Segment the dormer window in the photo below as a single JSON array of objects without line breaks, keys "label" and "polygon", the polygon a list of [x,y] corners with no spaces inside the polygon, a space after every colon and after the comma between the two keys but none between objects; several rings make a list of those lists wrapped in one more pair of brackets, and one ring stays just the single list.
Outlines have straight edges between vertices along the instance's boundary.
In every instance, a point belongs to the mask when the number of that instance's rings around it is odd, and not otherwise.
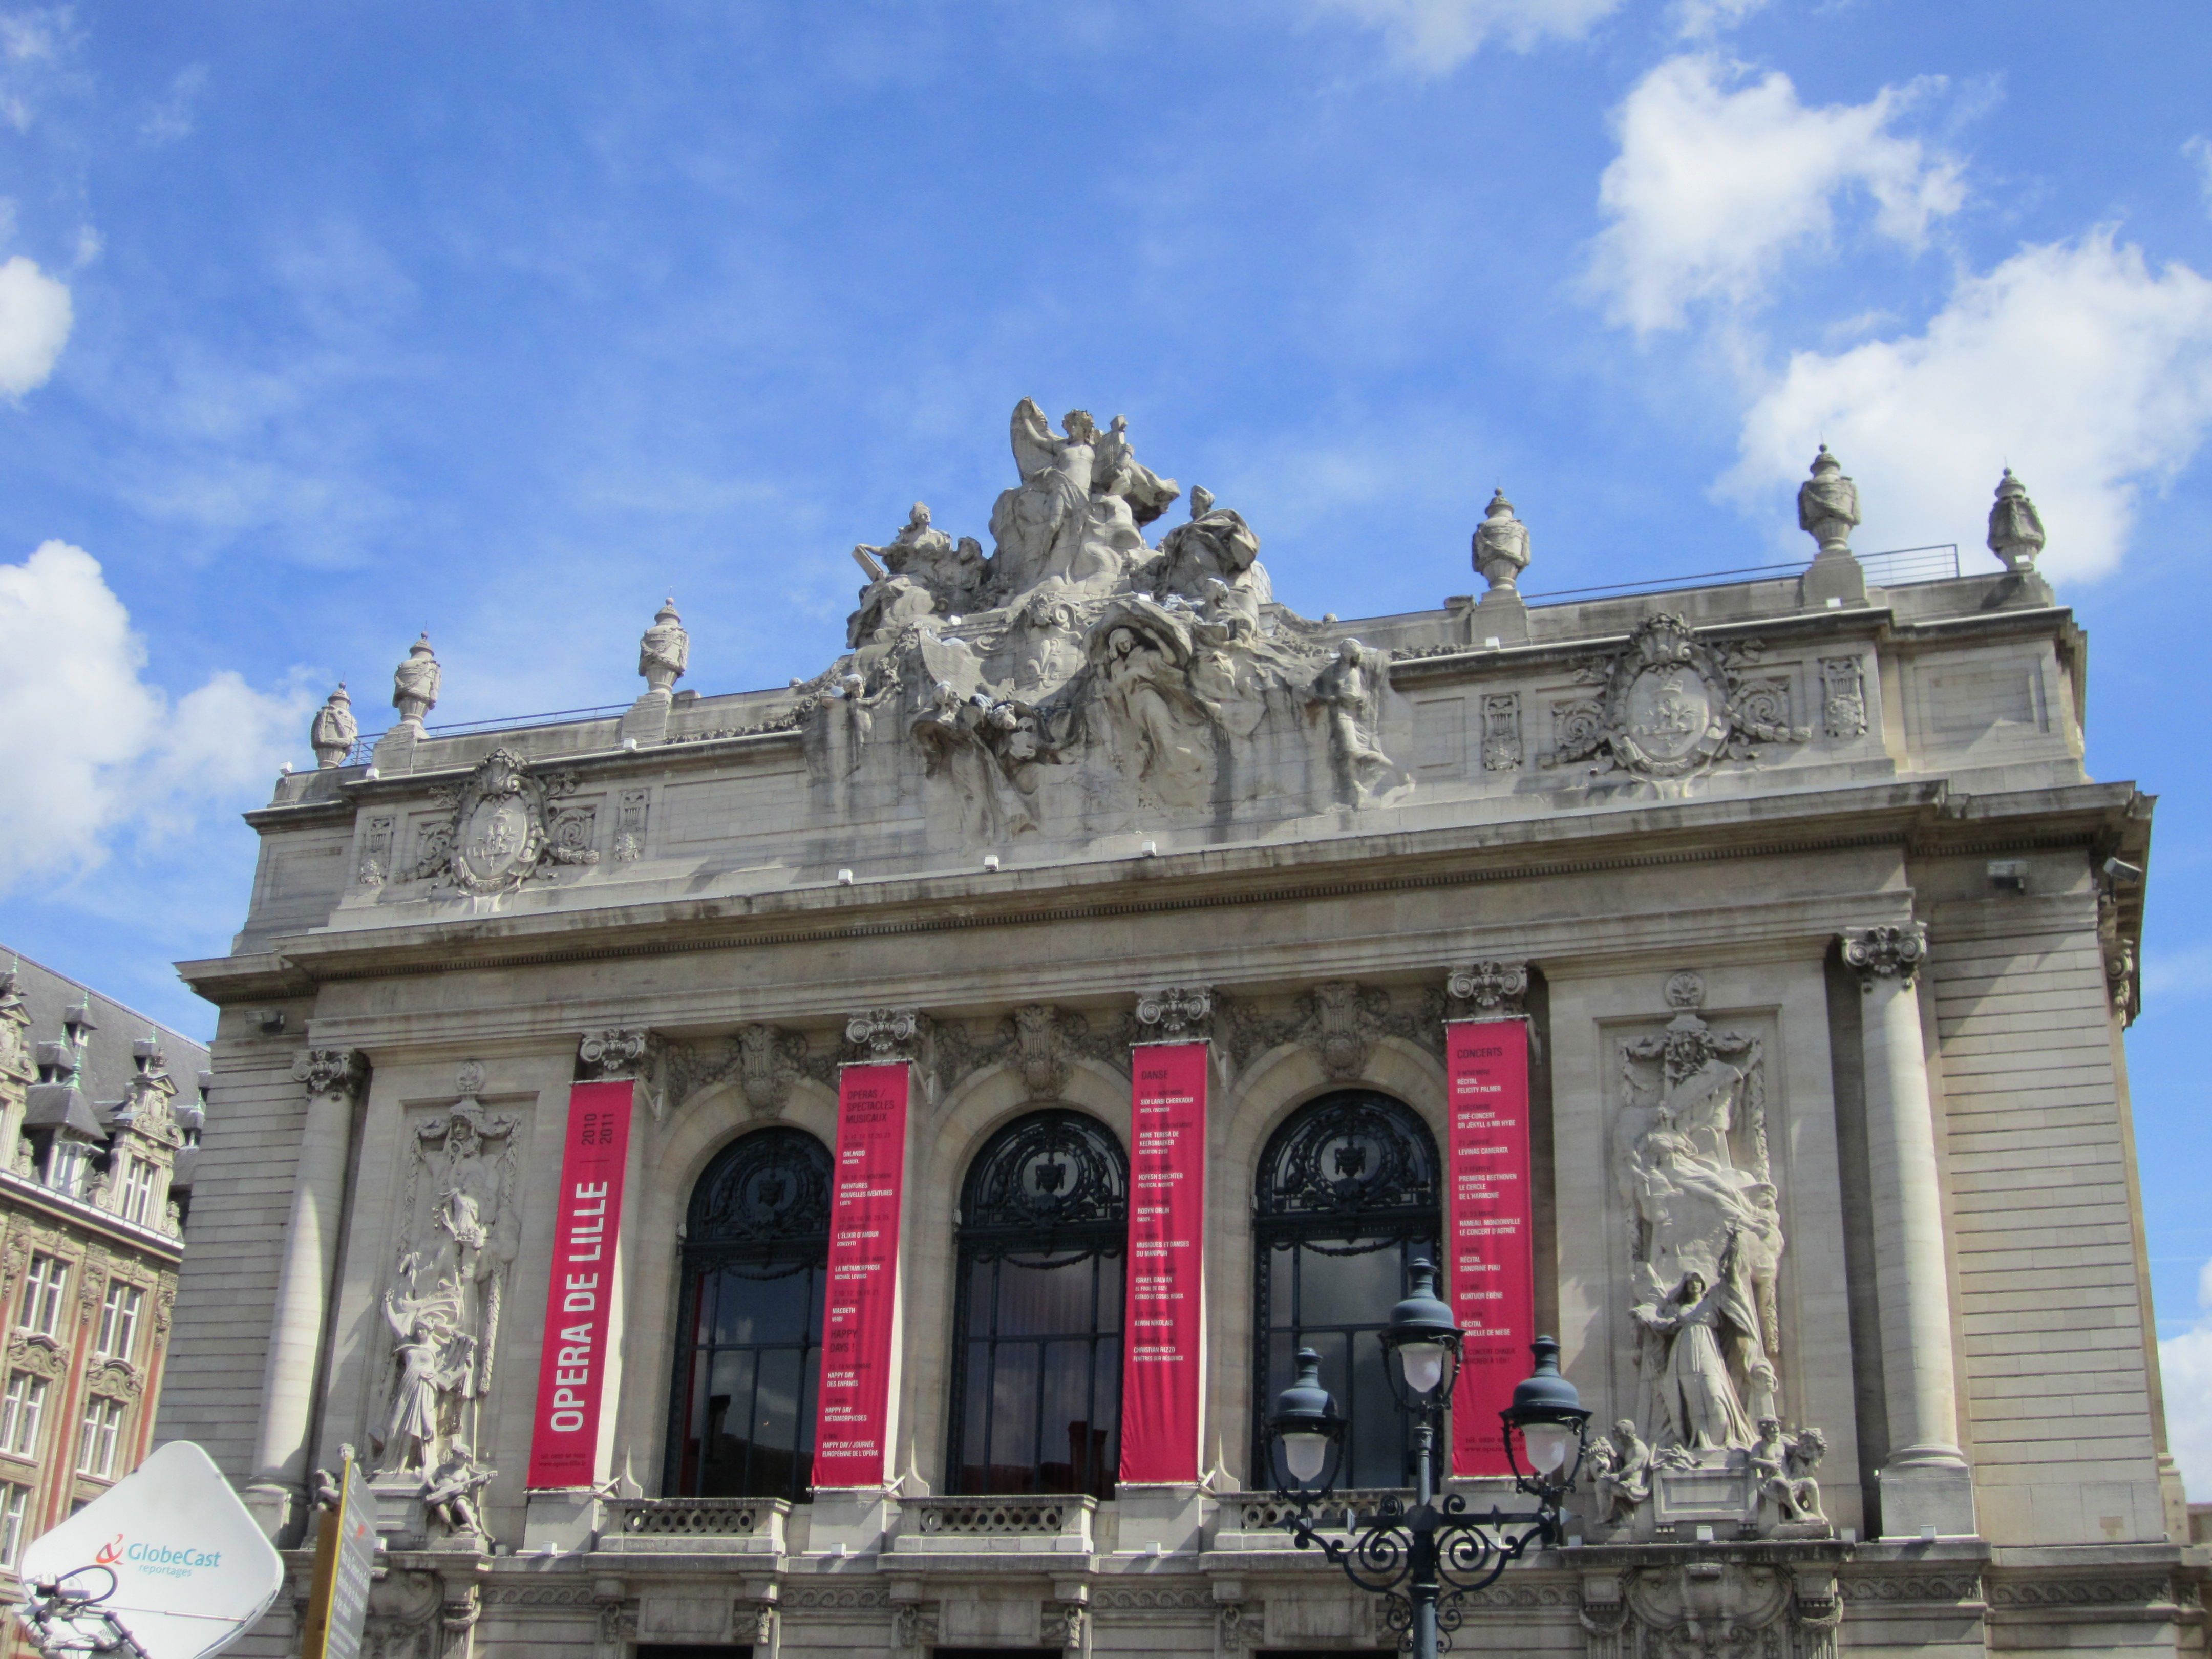
[{"label": "dormer window", "polygon": [[160,1212],[159,1194],[160,1168],[154,1161],[141,1158],[128,1158],[118,1211],[124,1219],[143,1225],[154,1225]]}]

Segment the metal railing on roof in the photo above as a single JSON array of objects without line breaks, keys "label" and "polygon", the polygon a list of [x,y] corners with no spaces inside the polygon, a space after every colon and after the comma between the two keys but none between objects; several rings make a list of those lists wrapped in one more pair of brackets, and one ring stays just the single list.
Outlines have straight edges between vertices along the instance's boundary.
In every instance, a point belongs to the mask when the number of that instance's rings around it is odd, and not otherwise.
[{"label": "metal railing on roof", "polygon": [[[627,703],[425,726],[425,736],[446,738],[480,734],[508,730],[589,721],[623,714],[634,705]],[[347,755],[345,764],[367,764],[375,745],[387,732],[360,735]]]},{"label": "metal railing on roof", "polygon": [[[1524,594],[1530,602],[1607,596],[1624,596],[1721,585],[1743,580],[1784,579],[1803,574],[1811,562],[1799,561],[1638,580]],[[1958,544],[1943,544],[1856,555],[1869,585],[1887,587],[1957,578],[1960,573]]]}]

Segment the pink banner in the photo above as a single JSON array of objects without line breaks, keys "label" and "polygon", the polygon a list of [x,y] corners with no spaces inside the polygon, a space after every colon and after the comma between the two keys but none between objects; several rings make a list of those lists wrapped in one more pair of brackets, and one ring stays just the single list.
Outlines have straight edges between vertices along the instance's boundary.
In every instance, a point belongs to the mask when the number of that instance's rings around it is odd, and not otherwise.
[{"label": "pink banner", "polygon": [[626,1081],[577,1084],[571,1089],[559,1194],[552,1269],[549,1280],[528,1481],[531,1488],[582,1487],[597,1484],[599,1431],[634,1085]]},{"label": "pink banner", "polygon": [[1203,1370],[1203,1259],[1208,1044],[1143,1044],[1133,1048],[1132,1183],[1119,1478],[1123,1482],[1192,1482],[1199,1476],[1200,1385]]},{"label": "pink banner", "polygon": [[841,1072],[835,1191],[813,1481],[815,1487],[880,1486],[887,1476],[896,1321],[896,1281],[910,1071],[904,1061],[893,1064],[848,1065]]},{"label": "pink banner", "polygon": [[1534,1319],[1528,1030],[1524,1019],[1449,1022],[1446,1026],[1449,1112],[1446,1218],[1449,1300],[1464,1334],[1463,1361],[1454,1399],[1453,1468],[1461,1476],[1508,1474],[1498,1413],[1511,1403],[1513,1387],[1528,1373]]}]

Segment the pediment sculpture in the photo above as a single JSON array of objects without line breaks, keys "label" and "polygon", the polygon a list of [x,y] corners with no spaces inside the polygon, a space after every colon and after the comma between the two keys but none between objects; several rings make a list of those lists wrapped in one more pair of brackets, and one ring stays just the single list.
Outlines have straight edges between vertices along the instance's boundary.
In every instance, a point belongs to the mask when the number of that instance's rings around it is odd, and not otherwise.
[{"label": "pediment sculpture", "polygon": [[538,773],[518,753],[501,747],[486,757],[463,784],[434,789],[433,799],[451,808],[449,819],[425,831],[421,854],[409,875],[477,896],[511,892],[556,866],[596,865],[600,854],[589,844],[592,824],[588,811],[559,811],[553,804],[577,787],[573,773]]},{"label": "pediment sculpture", "polygon": [[1033,400],[1023,400],[1009,427],[1018,482],[999,495],[990,520],[994,551],[939,529],[922,502],[890,542],[853,550],[869,580],[847,625],[850,652],[823,678],[834,687],[820,718],[840,723],[847,749],[837,775],[849,777],[902,735],[963,840],[995,846],[1035,832],[1104,831],[1217,811],[1230,790],[1310,789],[1318,805],[1366,805],[1413,786],[1387,750],[1389,658],[1276,605],[1253,526],[1202,487],[1189,492],[1189,518],[1150,544],[1146,534],[1182,492],[1137,459],[1124,416],[1102,431],[1085,410],[1071,411],[1056,431]]},{"label": "pediment sculpture", "polygon": [[1791,688],[1786,678],[1759,676],[1754,671],[1764,652],[1758,641],[1713,641],[1702,638],[1677,614],[1660,611],[1644,619],[1622,649],[1578,665],[1575,678],[1601,689],[1595,696],[1560,704],[1554,710],[1559,744],[1540,763],[1549,768],[1589,763],[1593,776],[1619,771],[1650,780],[1681,780],[1728,762],[1755,762],[1761,745],[1808,741],[1809,727],[1793,723]]}]

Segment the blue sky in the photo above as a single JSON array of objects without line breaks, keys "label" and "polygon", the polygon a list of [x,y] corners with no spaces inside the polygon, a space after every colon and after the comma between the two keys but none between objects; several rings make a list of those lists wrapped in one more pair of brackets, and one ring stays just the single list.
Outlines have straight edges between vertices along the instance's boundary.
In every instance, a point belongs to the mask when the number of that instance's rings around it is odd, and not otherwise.
[{"label": "blue sky", "polygon": [[1861,483],[1866,550],[1957,540],[1972,563],[1999,466],[2020,470],[2051,530],[2045,565],[2092,635],[2091,769],[2160,793],[2144,1014],[2131,1036],[2137,1127],[2173,1410],[2197,1497],[2212,1497],[2212,1240],[2195,1027],[2212,1006],[2212,785],[2181,741],[2205,715],[2212,355],[2212,27],[2199,3],[2085,7],[1821,0],[1176,0],[1176,3],[431,5],[172,1],[0,12],[0,939],[191,1031],[211,1024],[167,964],[225,949],[249,884],[253,840],[240,822],[339,674],[379,730],[392,666],[426,626],[445,665],[444,720],[628,701],[637,635],[664,592],[679,598],[702,690],[762,686],[818,670],[841,641],[855,540],[884,541],[919,495],[953,533],[984,534],[1015,398],[1127,414],[1143,459],[1246,513],[1283,599],[1310,614],[1416,609],[1472,588],[1467,534],[1501,481],[1534,533],[1531,591],[1717,569],[1803,555],[1790,496],[1823,435]]}]

